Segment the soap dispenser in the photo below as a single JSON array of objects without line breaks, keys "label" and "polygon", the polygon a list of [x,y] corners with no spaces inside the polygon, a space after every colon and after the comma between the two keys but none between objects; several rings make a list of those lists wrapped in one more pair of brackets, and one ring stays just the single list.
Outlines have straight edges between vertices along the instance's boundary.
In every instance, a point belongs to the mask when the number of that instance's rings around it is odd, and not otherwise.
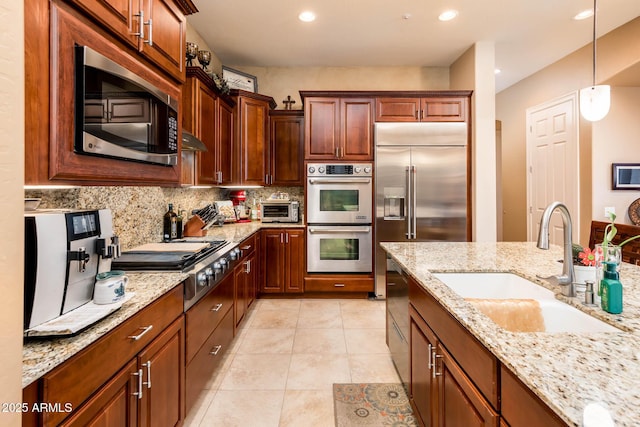
[{"label": "soap dispenser", "polygon": [[623,291],[621,282],[619,280],[619,275],[616,269],[617,265],[615,262],[607,262],[603,262],[604,267],[604,271],[603,273],[604,277],[601,282],[601,290],[602,294],[601,299],[601,305],[602,309],[612,314],[618,314],[622,312]]}]

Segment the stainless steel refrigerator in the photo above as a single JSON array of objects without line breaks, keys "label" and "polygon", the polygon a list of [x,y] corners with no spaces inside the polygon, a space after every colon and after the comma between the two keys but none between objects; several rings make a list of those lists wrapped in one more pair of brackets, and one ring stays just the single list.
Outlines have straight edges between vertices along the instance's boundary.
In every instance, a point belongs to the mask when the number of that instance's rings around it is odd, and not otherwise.
[{"label": "stainless steel refrigerator", "polygon": [[375,198],[376,298],[386,298],[385,277],[387,266],[386,253],[378,246],[381,241],[467,241],[468,207],[468,184],[467,173],[468,129],[466,123],[375,123],[376,160],[375,167],[376,194]]}]

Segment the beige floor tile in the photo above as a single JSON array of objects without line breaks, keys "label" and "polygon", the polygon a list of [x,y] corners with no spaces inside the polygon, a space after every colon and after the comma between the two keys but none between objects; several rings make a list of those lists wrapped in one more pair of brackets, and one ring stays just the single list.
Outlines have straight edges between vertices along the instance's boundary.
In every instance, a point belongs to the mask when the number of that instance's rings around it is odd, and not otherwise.
[{"label": "beige floor tile", "polygon": [[219,391],[203,417],[200,427],[278,427],[283,402],[284,390],[281,391]]},{"label": "beige floor tile", "polygon": [[335,427],[334,417],[333,396],[332,390],[287,390],[285,392],[282,412],[279,427]]},{"label": "beige floor tile", "polygon": [[332,389],[333,383],[347,383],[351,382],[349,366],[349,361],[346,354],[341,355],[325,354],[292,354],[291,361],[286,387],[287,390],[327,390]]},{"label": "beige floor tile", "polygon": [[295,335],[295,339],[293,347],[293,353],[322,354],[346,354],[346,348],[344,331],[341,327],[336,329],[297,329]]},{"label": "beige floor tile", "polygon": [[257,306],[258,310],[294,310],[299,311],[301,303],[301,300],[297,299],[258,299],[259,305]]},{"label": "beige floor tile", "polygon": [[214,398],[216,394],[215,390],[211,391],[203,391],[198,398],[194,405],[190,410],[184,422],[184,427],[198,427]]},{"label": "beige floor tile", "polygon": [[348,309],[342,309],[342,317],[343,327],[346,329],[358,329],[385,328],[385,316],[383,312],[374,307],[371,308],[358,310]]},{"label": "beige floor tile", "polygon": [[224,354],[222,363],[217,368],[214,373],[205,386],[205,389],[212,390],[214,391],[218,389],[230,367],[236,354],[229,352]]},{"label": "beige floor tile", "polygon": [[389,350],[386,341],[386,330],[383,328],[377,328],[375,329],[344,329],[345,341],[346,341],[347,351],[350,354],[389,354]]},{"label": "beige floor tile", "polygon": [[253,355],[237,354],[234,358],[226,374],[219,387],[220,390],[284,390],[285,388],[291,355]]},{"label": "beige floor tile", "polygon": [[370,355],[366,354],[360,355],[349,355],[349,361],[351,377],[351,382],[356,383],[399,383],[400,380],[392,361],[390,355]]},{"label": "beige floor tile", "polygon": [[295,329],[298,319],[298,310],[272,309],[258,309],[256,312],[252,320],[251,329]]},{"label": "beige floor tile", "polygon": [[267,330],[259,329],[248,329],[242,342],[238,349],[238,354],[290,354],[292,351],[296,329],[271,329]]},{"label": "beige floor tile", "polygon": [[338,302],[329,300],[328,301],[320,300],[310,300],[301,302],[300,311],[297,326],[299,328],[316,328],[323,329],[342,328],[343,326],[341,315],[340,306]]},{"label": "beige floor tile", "polygon": [[340,305],[342,310],[345,311],[374,310],[385,311],[385,301],[381,300],[355,299],[351,299],[347,300],[340,300]]}]

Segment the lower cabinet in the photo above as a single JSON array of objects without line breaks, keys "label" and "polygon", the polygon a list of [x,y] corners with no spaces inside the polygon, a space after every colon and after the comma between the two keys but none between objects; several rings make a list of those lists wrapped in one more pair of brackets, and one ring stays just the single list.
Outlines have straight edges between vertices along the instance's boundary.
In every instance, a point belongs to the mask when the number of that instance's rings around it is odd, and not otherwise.
[{"label": "lower cabinet", "polygon": [[262,234],[262,244],[261,257],[263,276],[260,288],[260,293],[304,293],[305,247],[305,229],[263,229]]},{"label": "lower cabinet", "polygon": [[260,233],[258,232],[252,235],[239,244],[240,254],[234,271],[235,281],[234,306],[234,328],[238,327],[244,318],[245,315],[257,296],[257,291],[259,272],[258,255],[259,251]]}]

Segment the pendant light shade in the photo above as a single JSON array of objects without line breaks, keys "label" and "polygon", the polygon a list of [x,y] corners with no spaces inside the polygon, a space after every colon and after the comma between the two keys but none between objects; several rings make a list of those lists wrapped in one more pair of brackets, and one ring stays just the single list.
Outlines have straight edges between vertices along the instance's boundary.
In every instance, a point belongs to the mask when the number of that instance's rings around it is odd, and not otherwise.
[{"label": "pendant light shade", "polygon": [[593,82],[592,86],[580,90],[580,113],[587,121],[598,121],[605,117],[608,113],[610,108],[610,86],[606,85],[595,85],[596,75],[596,27],[597,5],[597,0],[594,0],[593,13],[593,30],[592,53],[592,76]]},{"label": "pendant light shade", "polygon": [[610,107],[610,85],[598,85],[580,89],[580,110],[581,114],[586,120],[594,122],[602,119],[608,114]]}]

